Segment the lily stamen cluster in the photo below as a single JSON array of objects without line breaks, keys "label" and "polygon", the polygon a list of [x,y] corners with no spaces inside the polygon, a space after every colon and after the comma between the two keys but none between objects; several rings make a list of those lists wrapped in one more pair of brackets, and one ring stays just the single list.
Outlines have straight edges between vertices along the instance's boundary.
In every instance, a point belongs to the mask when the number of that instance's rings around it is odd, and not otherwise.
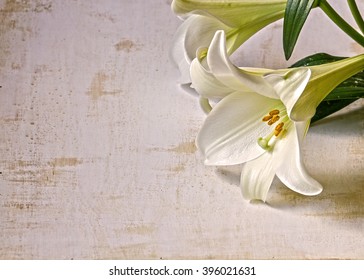
[{"label": "lily stamen cluster", "polygon": [[258,145],[265,150],[269,150],[269,149],[273,148],[275,141],[279,138],[283,138],[289,128],[290,124],[290,121],[288,116],[285,110],[283,108],[281,111],[277,109],[273,109],[275,110],[270,111],[267,115],[262,118],[262,122],[266,123],[269,127],[281,120],[267,136],[258,138]]}]

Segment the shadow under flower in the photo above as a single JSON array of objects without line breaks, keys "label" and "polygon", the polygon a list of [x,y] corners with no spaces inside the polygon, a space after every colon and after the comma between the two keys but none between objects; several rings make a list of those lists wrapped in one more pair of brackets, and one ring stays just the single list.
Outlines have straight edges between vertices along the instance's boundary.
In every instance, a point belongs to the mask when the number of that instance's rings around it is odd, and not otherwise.
[{"label": "shadow under flower", "polygon": [[192,88],[190,83],[186,84],[181,84],[180,83],[179,88],[186,93],[188,93],[188,94],[197,98],[199,97],[199,95],[194,88]]},{"label": "shadow under flower", "polygon": [[229,185],[233,185],[239,188],[240,188],[240,179],[241,169],[241,165],[233,165],[235,166],[217,167],[215,171],[215,172],[218,177],[223,181],[229,184]]},{"label": "shadow under flower", "polygon": [[[343,173],[333,173],[332,170],[328,170],[328,173],[318,174],[320,181],[324,186],[323,192],[316,196],[306,196],[296,193],[288,188],[275,177],[269,194],[266,203],[259,201],[244,201],[253,205],[264,205],[272,209],[286,211],[310,217],[319,217],[340,220],[362,220],[364,217],[364,177],[358,172],[357,176],[346,177]],[[241,166],[230,166],[217,168],[215,172],[220,179],[230,185],[240,188],[240,170]],[[363,228],[364,224],[358,222],[357,227]]]},{"label": "shadow under flower", "polygon": [[[301,195],[289,189],[275,177],[265,204],[259,201],[245,201],[253,206],[262,205],[278,211],[285,211],[298,216],[315,217],[324,221],[328,220],[350,225],[357,230],[364,230],[364,202],[363,145],[364,111],[360,102],[347,110],[317,122],[308,133],[302,153],[309,173],[323,185],[324,189],[322,193],[316,196],[307,196]],[[227,184],[240,188],[240,175],[242,165],[218,167],[214,170],[218,178]]]},{"label": "shadow under flower", "polygon": [[356,135],[360,134],[363,135],[364,129],[364,100],[359,100],[350,106],[345,109],[312,124],[310,128],[310,133],[325,134],[335,134],[348,136],[349,135]]},{"label": "shadow under flower", "polygon": [[360,223],[351,223],[357,227],[364,229],[364,223],[362,222],[364,217],[364,176],[363,172],[364,164],[364,151],[363,147],[364,117],[363,102],[358,101],[350,108],[318,122],[311,128],[306,138],[305,144],[303,148],[303,157],[310,174],[322,184],[324,188],[323,192],[317,196],[309,197],[295,193],[285,187],[279,180],[275,180],[268,198],[269,205],[274,208],[279,209],[302,213],[307,216],[323,217],[338,220],[361,220]]}]

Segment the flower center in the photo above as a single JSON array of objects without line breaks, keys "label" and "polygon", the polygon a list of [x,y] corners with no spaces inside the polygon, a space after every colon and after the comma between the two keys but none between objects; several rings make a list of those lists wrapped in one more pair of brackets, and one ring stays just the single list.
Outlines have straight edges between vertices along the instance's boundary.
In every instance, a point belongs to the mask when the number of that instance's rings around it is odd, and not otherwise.
[{"label": "flower center", "polygon": [[290,124],[289,118],[287,114],[285,109],[283,110],[276,109],[272,110],[266,115],[262,118],[262,122],[265,122],[268,126],[272,126],[272,130],[267,136],[258,138],[258,143],[260,147],[266,150],[268,150],[272,148],[278,139],[281,139],[285,135]]}]

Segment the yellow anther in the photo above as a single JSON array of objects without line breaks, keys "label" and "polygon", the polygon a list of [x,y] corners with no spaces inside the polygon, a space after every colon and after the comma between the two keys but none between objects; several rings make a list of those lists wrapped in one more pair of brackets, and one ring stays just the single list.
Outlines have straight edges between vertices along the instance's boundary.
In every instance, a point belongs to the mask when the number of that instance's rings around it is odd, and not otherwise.
[{"label": "yellow anther", "polygon": [[276,129],[274,132],[274,134],[277,138],[282,131],[282,128],[279,130]]},{"label": "yellow anther", "polygon": [[276,142],[285,137],[287,133],[287,129],[289,129],[291,125],[290,120],[285,110],[281,110],[275,109],[270,111],[268,115],[265,115],[262,119],[262,121],[267,123],[271,127],[274,123],[275,125],[268,130],[270,130],[269,134],[264,137],[259,137],[257,140],[257,144],[263,149],[268,151],[274,149]]},{"label": "yellow anther", "polygon": [[284,123],[282,122],[278,124],[275,128],[275,130],[279,131],[282,130],[282,129],[284,125]]},{"label": "yellow anther", "polygon": [[268,125],[271,125],[278,121],[280,118],[278,115],[273,115],[271,119],[268,121]]},{"label": "yellow anther", "polygon": [[280,111],[276,109],[271,111],[270,110],[269,115],[274,116],[274,115],[278,115],[280,112]]},{"label": "yellow anther", "polygon": [[262,121],[265,122],[270,120],[271,118],[272,120],[272,116],[270,115],[263,117]]}]

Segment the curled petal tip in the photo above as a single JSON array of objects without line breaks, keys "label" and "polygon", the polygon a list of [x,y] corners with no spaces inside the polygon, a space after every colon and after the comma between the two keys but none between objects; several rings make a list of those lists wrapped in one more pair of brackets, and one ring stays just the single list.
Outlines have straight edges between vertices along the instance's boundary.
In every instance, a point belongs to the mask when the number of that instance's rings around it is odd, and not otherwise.
[{"label": "curled petal tip", "polygon": [[320,186],[317,186],[316,189],[313,189],[304,194],[304,195],[311,196],[319,195],[323,190],[323,188],[320,184]]}]

